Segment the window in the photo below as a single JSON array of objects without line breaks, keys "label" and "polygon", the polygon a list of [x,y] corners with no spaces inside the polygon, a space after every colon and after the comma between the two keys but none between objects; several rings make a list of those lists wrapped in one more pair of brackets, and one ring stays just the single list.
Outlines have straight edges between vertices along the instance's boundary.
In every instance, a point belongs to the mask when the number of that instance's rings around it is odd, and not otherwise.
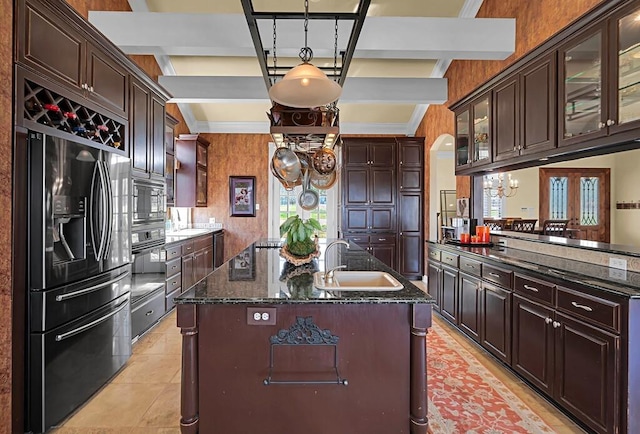
[{"label": "window", "polygon": [[[489,191],[483,189],[483,218],[491,218],[498,219],[503,218],[504,214],[505,204],[505,198],[496,196],[492,197]],[[493,183],[495,179],[497,183],[497,175],[485,175],[483,178],[483,186],[486,182]]]}]

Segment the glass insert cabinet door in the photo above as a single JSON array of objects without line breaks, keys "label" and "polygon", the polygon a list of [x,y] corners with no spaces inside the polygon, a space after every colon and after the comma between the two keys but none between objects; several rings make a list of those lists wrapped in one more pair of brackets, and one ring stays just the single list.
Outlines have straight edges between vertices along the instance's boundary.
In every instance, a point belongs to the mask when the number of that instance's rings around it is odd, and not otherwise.
[{"label": "glass insert cabinet door", "polygon": [[489,96],[488,96],[481,99],[472,105],[473,111],[473,122],[472,126],[473,130],[473,148],[474,162],[489,162],[491,154],[491,132],[490,111],[491,109]]},{"label": "glass insert cabinet door", "polygon": [[470,117],[469,108],[456,115],[456,167],[467,166],[470,162],[470,143],[469,138],[470,122]]},{"label": "glass insert cabinet door", "polygon": [[561,125],[561,141],[589,134],[596,134],[601,133],[604,126],[601,117],[603,106],[603,31],[600,30],[561,51],[560,55],[563,60],[561,91],[563,119]]},{"label": "glass insert cabinet door", "polygon": [[616,99],[617,111],[617,123],[622,126],[640,120],[640,8],[637,8],[617,21],[617,60],[617,82],[618,82]]}]

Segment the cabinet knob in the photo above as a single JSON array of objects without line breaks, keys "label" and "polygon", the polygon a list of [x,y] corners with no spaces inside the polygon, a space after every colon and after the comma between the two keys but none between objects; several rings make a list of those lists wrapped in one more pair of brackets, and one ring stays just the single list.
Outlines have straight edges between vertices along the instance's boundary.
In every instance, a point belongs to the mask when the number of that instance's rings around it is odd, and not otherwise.
[{"label": "cabinet knob", "polygon": [[607,125],[603,122],[599,122],[598,125],[599,129],[602,129]]},{"label": "cabinet knob", "polygon": [[610,119],[606,121],[606,125],[609,126],[611,126],[615,124],[617,122],[614,120]]},{"label": "cabinet knob", "polygon": [[516,144],[515,146],[514,144],[513,150],[516,151],[518,149]]},{"label": "cabinet knob", "polygon": [[553,318],[548,317],[546,318],[545,319],[545,323],[547,324],[551,324],[553,320],[551,319]]},{"label": "cabinet knob", "polygon": [[553,321],[553,327],[556,328],[560,327],[561,323],[556,321]]},{"label": "cabinet knob", "polygon": [[94,90],[93,86],[91,86],[88,88],[90,92],[93,92]]}]

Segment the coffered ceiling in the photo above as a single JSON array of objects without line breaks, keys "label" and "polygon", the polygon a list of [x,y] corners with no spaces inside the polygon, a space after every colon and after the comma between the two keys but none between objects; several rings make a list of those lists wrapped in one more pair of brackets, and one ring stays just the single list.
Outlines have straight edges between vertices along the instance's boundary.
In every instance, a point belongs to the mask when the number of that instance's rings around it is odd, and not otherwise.
[{"label": "coffered ceiling", "polygon": [[[340,129],[342,134],[380,134],[413,135],[429,104],[439,104],[447,101],[447,83],[443,76],[451,61],[457,59],[504,59],[515,51],[515,19],[474,19],[483,0],[371,0],[350,63],[345,62],[346,76],[338,106],[340,110]],[[242,0],[129,0],[132,12],[89,11],[89,21],[126,53],[155,55],[163,73],[159,81],[173,97],[192,132],[227,133],[269,133],[269,122],[266,113],[272,106],[268,96],[268,80],[264,77]],[[267,68],[273,67],[274,40],[278,67],[301,63],[297,56],[304,43],[304,24],[301,18],[277,19],[274,33],[273,15],[303,14],[305,0],[245,0],[260,19],[255,20]],[[309,0],[309,14],[337,14],[346,19],[333,19],[310,19],[308,25],[308,46],[313,49],[314,57],[311,63],[322,68],[330,75],[341,59],[340,52],[347,51],[349,39],[356,21],[347,18],[356,14],[360,2],[356,0]]]}]

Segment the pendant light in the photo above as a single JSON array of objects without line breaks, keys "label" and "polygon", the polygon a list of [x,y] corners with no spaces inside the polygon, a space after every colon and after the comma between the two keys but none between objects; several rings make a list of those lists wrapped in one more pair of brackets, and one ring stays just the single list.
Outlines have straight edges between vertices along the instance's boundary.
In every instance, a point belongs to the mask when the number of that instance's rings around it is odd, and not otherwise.
[{"label": "pendant light", "polygon": [[272,85],[269,91],[269,95],[272,100],[285,106],[297,108],[309,108],[322,106],[333,103],[340,97],[342,89],[338,83],[330,79],[318,68],[309,62],[313,59],[313,52],[307,43],[308,21],[308,0],[305,0],[304,31],[305,46],[300,51],[299,56],[303,62],[286,73],[282,80]]}]

